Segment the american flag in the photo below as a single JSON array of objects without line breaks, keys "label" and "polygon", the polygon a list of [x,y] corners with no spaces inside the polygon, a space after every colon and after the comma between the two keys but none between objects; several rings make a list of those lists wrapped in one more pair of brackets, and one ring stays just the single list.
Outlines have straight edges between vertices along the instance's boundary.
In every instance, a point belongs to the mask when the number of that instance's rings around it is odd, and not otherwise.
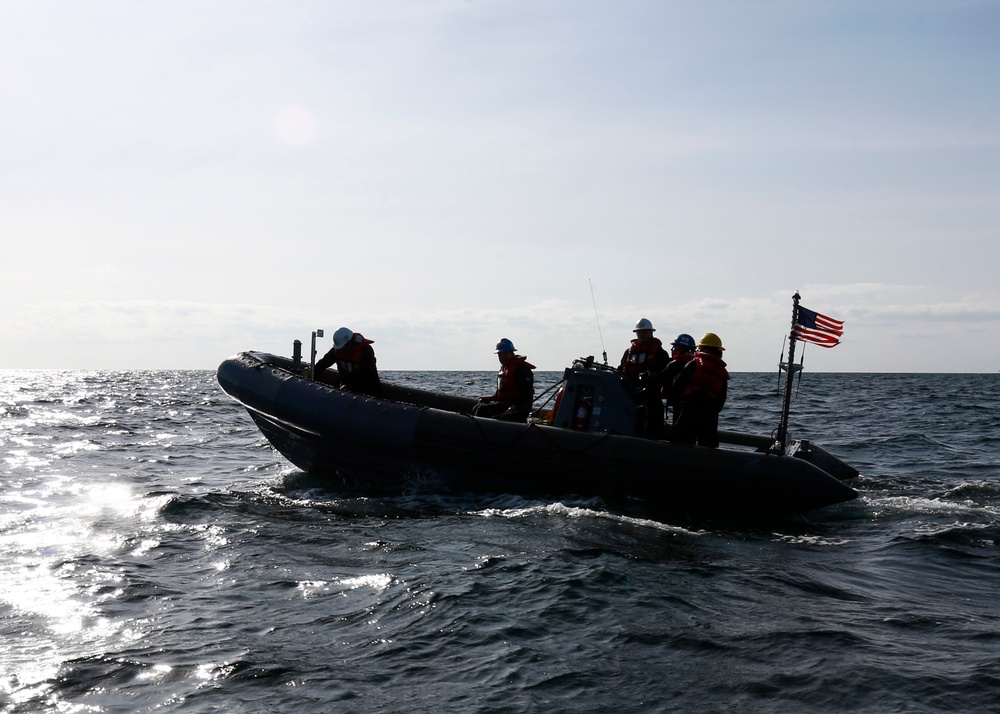
[{"label": "american flag", "polygon": [[843,331],[844,321],[834,319],[798,305],[796,312],[796,317],[791,334],[792,338],[817,344],[827,348],[831,348],[839,344]]}]

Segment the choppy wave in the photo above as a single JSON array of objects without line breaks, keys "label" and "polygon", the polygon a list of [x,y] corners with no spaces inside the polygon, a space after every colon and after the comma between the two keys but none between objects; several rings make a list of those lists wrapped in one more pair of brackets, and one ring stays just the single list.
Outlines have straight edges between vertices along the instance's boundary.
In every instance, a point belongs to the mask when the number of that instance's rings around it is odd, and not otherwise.
[{"label": "choppy wave", "polygon": [[[226,711],[736,711],[740,712],[899,711],[995,711],[1000,685],[1000,614],[995,603],[1000,577],[1000,456],[996,418],[1000,405],[998,375],[804,375],[793,409],[792,428],[860,468],[859,500],[799,518],[743,522],[660,513],[597,499],[528,499],[515,494],[469,496],[422,489],[392,495],[347,491],[296,471],[270,449],[245,413],[218,389],[211,372],[20,372],[0,373],[0,437],[4,466],[0,498],[0,711],[177,712]],[[765,433],[775,427],[779,405],[776,375],[735,375],[723,427]],[[492,373],[394,373],[393,379],[470,396],[491,391]],[[543,372],[540,387],[560,376]]]}]

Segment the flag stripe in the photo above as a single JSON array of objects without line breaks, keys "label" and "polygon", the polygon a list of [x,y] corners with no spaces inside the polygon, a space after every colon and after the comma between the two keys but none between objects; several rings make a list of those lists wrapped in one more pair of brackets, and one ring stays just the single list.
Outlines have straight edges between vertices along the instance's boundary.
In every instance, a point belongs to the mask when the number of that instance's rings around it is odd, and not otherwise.
[{"label": "flag stripe", "polygon": [[842,333],[842,323],[837,324],[818,318],[815,321],[816,328],[838,333]]},{"label": "flag stripe", "polygon": [[838,345],[840,341],[837,336],[827,333],[810,330],[796,326],[792,331],[793,338],[798,340],[805,341],[817,344],[821,346],[830,348]]}]

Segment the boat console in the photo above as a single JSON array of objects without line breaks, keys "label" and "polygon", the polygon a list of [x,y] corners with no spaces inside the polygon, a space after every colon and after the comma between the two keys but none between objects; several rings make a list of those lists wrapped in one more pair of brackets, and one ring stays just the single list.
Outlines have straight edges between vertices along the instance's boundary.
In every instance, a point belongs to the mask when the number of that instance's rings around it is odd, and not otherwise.
[{"label": "boat console", "polygon": [[595,362],[594,356],[576,360],[564,373],[562,387],[556,398],[551,424],[556,427],[589,432],[606,432],[634,437],[636,429],[636,403],[623,385],[620,373],[610,366]]}]

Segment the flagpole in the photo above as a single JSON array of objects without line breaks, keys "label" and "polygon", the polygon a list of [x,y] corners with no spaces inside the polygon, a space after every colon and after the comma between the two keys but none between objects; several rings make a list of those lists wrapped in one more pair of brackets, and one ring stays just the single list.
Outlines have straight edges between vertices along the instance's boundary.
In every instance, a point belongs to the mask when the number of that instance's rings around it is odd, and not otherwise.
[{"label": "flagpole", "polygon": [[786,374],[786,381],[781,413],[776,439],[776,446],[780,454],[784,454],[787,444],[787,434],[794,369],[794,357],[796,340],[794,329],[797,322],[800,296],[797,290],[793,296],[793,307],[791,325],[789,336],[789,350]]}]

